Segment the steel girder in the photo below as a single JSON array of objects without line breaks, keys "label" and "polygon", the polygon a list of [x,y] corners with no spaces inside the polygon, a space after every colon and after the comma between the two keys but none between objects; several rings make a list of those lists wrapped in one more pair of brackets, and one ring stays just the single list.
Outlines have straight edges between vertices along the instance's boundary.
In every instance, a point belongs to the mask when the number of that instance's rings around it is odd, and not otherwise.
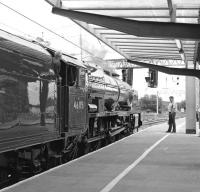
[{"label": "steel girder", "polygon": [[173,39],[194,40],[200,40],[200,24],[178,23],[157,22],[147,21],[139,21],[121,18],[95,14],[69,10],[56,7],[53,7],[52,10],[53,13],[73,19],[93,24],[98,25],[115,30],[128,34],[141,37],[147,37],[164,38]]},{"label": "steel girder", "polygon": [[[185,65],[183,61],[181,60],[176,60],[160,59],[143,59],[141,60],[141,59],[136,61],[144,63],[149,64],[159,65],[167,67],[171,66],[174,67],[184,67]],[[141,67],[135,64],[128,62],[128,60],[124,59],[110,59],[112,60],[108,60],[104,61],[109,65],[107,66],[114,66],[114,68],[119,69],[138,68],[149,68],[147,67],[141,66]]]}]

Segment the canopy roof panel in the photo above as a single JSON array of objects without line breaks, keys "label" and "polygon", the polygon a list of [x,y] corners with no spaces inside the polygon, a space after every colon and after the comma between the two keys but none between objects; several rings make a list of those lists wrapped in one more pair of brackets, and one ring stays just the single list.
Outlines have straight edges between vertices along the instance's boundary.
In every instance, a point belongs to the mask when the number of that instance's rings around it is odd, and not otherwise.
[{"label": "canopy roof panel", "polygon": [[[180,25],[185,23],[192,24],[199,24],[200,0],[121,0],[64,0],[60,1],[56,0],[46,0],[57,8],[53,9],[54,13],[72,18],[77,23],[95,36],[100,39],[123,56],[128,59],[139,61],[143,61],[149,59],[149,61],[156,60],[180,60],[180,61],[196,63],[198,59],[198,42],[200,38],[196,36],[193,38],[194,34],[196,34],[199,25]],[[135,30],[137,33],[132,32],[131,29],[123,30],[125,25],[121,25],[124,21],[120,20],[118,28],[115,20],[111,20],[105,25],[106,21],[111,17],[115,17],[117,19],[121,18],[127,20],[126,27],[132,21],[136,22]],[[103,18],[103,22],[98,19],[98,15],[107,16],[109,16],[109,18]],[[137,20],[148,27],[140,28],[140,22],[137,27]],[[64,10],[77,12],[77,16],[70,12],[62,12]],[[148,21],[151,21],[156,25],[148,26]],[[164,34],[166,28],[170,30],[169,36],[168,33]],[[96,15],[93,20],[89,19],[94,15]],[[82,15],[82,13],[91,13],[88,15]],[[173,34],[173,27],[176,27]],[[109,27],[109,22],[113,25]],[[177,26],[172,24],[177,22]],[[151,30],[154,31],[151,36]],[[134,27],[130,24],[130,28]]]}]

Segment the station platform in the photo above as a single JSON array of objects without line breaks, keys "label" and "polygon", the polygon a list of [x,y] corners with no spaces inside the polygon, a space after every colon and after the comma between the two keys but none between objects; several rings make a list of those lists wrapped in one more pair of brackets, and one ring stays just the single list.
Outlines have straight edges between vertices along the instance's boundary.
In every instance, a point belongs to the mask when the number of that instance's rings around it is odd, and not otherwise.
[{"label": "station platform", "polygon": [[191,191],[194,192],[199,192],[200,186],[200,137],[197,135],[193,135],[185,134],[185,119],[177,119],[177,133],[166,133],[167,127],[168,127],[167,122],[149,127],[139,132],[114,143],[106,147],[75,160],[28,179],[20,182],[10,187],[0,190],[0,192],[85,192],[143,192],[170,192],[168,191],[185,192]]}]

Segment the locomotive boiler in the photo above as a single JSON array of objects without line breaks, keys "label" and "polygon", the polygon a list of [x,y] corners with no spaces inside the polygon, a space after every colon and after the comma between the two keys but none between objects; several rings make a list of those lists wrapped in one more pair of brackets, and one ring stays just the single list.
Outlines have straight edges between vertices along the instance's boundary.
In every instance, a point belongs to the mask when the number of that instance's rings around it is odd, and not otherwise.
[{"label": "locomotive boiler", "polygon": [[98,97],[103,99],[104,101],[104,105],[105,109],[103,109],[108,111],[117,110],[130,110],[132,107],[134,102],[137,101],[137,91],[132,89],[132,87],[128,84],[127,83],[122,81],[115,76],[119,76],[115,74],[113,78],[112,73],[110,73],[104,69],[98,68],[93,68],[93,69],[89,74],[89,92],[91,97]]},{"label": "locomotive boiler", "polygon": [[133,133],[134,128],[141,125],[140,113],[135,109],[134,104],[137,100],[137,92],[133,90],[128,84],[106,73],[103,69],[91,68],[86,64],[68,55],[56,51],[37,42],[28,40],[1,30],[0,31],[0,134],[0,187],[4,186],[8,184],[36,174],[80,156],[87,152],[94,150],[129,134]]}]

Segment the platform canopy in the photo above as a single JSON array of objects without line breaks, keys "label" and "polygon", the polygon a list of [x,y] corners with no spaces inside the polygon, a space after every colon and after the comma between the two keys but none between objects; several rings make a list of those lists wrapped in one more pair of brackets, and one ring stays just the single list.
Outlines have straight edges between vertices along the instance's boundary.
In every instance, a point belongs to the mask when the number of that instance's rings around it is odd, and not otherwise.
[{"label": "platform canopy", "polygon": [[[185,69],[184,75],[194,76],[199,77],[199,70],[195,71],[196,75],[192,73],[196,70],[199,59],[199,53],[200,27],[199,23],[200,5],[200,0],[61,0],[45,0],[53,6],[52,12],[59,15],[71,18],[75,22],[112,48],[123,56],[124,56],[128,63],[139,65],[145,67],[145,64],[160,65],[158,70],[165,72],[166,65],[168,66],[177,67],[178,72],[182,73]],[[193,70],[187,70],[188,62]],[[183,71],[178,71],[180,67]],[[131,66],[126,64],[123,66]],[[121,67],[124,64],[120,63]]]}]

